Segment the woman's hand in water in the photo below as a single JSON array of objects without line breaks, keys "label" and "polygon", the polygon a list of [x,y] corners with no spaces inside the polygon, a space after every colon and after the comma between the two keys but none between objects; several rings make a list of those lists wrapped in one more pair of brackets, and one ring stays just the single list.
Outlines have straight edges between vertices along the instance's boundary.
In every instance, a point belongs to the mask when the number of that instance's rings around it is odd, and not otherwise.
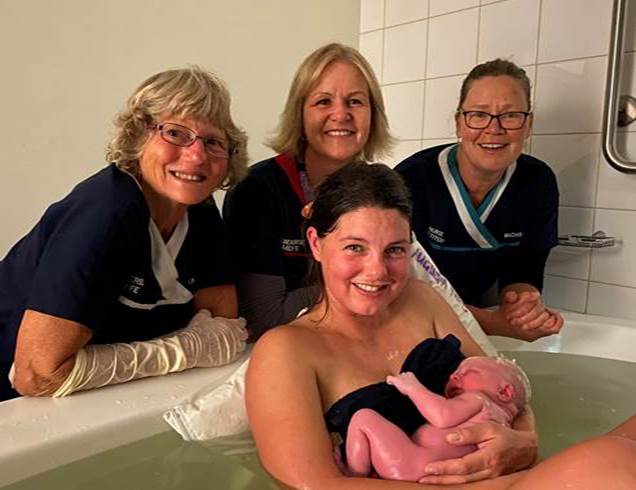
[{"label": "woman's hand in water", "polygon": [[495,423],[485,423],[466,428],[460,429],[448,435],[448,442],[455,445],[476,444],[479,449],[460,458],[432,463],[426,467],[428,476],[422,478],[419,483],[434,484],[457,484],[492,478],[526,468],[534,463],[538,453],[537,436],[535,432],[515,430]]}]

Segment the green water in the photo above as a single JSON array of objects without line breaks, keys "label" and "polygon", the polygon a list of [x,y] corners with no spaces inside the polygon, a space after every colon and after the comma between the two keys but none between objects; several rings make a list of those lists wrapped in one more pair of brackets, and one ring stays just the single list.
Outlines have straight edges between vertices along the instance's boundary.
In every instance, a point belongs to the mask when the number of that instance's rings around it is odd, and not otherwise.
[{"label": "green water", "polygon": [[[211,489],[234,490],[265,490],[277,488],[261,467],[252,444],[239,437],[228,441],[225,446],[185,442],[174,432],[167,432],[72,463],[5,487],[1,490],[84,490],[196,490]],[[541,456],[545,457],[579,440],[605,432],[634,413],[636,405],[636,363],[632,363],[572,355],[532,352],[508,352],[528,372],[533,388],[532,405],[537,418]],[[241,455],[228,455],[230,446],[241,449]]]},{"label": "green water", "polygon": [[[177,490],[201,490],[205,489],[234,490],[265,490],[278,488],[260,466],[253,443],[249,452],[238,455],[225,454],[227,448],[183,441],[177,433],[171,431],[107,451],[69,464],[2,488],[2,490]],[[240,444],[244,451],[246,444]]]},{"label": "green water", "polygon": [[541,457],[546,457],[578,441],[606,432],[636,412],[636,363],[574,355],[537,352],[525,352],[515,351],[506,353],[508,357],[515,358],[529,376],[532,384],[533,396],[531,403],[536,416]]}]

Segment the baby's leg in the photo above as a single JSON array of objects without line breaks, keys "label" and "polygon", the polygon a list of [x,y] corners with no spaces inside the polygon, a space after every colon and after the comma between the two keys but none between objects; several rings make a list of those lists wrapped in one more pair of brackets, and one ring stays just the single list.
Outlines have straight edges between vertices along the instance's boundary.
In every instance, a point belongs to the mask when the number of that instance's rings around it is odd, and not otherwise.
[{"label": "baby's leg", "polygon": [[355,475],[366,476],[374,469],[381,478],[398,480],[417,481],[425,475],[424,468],[428,463],[438,459],[427,449],[417,445],[398,427],[373,410],[367,409],[361,409],[354,414],[349,425],[346,444],[347,462],[350,469]]}]

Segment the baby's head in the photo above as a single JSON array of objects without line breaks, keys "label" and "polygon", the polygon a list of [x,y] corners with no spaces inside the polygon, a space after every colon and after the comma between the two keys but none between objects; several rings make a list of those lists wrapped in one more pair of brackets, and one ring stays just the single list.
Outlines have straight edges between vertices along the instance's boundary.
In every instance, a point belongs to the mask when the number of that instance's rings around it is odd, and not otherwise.
[{"label": "baby's head", "polygon": [[467,391],[481,391],[485,392],[495,399],[503,403],[513,402],[518,408],[522,408],[531,398],[531,389],[529,380],[525,373],[514,362],[501,357],[487,357],[478,356],[465,359],[451,376],[446,387],[446,396],[452,397]]}]

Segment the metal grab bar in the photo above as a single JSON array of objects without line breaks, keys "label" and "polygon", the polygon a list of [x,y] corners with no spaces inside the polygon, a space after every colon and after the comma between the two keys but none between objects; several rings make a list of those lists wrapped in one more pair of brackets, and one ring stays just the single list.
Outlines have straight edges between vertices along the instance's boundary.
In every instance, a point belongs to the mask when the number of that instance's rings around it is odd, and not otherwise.
[{"label": "metal grab bar", "polygon": [[624,49],[624,33],[626,13],[626,0],[614,0],[612,22],[612,28],[608,61],[606,88],[602,133],[603,154],[612,167],[621,172],[628,173],[636,173],[636,162],[630,162],[619,155],[615,148],[615,142],[618,108],[618,99],[622,60]]}]

